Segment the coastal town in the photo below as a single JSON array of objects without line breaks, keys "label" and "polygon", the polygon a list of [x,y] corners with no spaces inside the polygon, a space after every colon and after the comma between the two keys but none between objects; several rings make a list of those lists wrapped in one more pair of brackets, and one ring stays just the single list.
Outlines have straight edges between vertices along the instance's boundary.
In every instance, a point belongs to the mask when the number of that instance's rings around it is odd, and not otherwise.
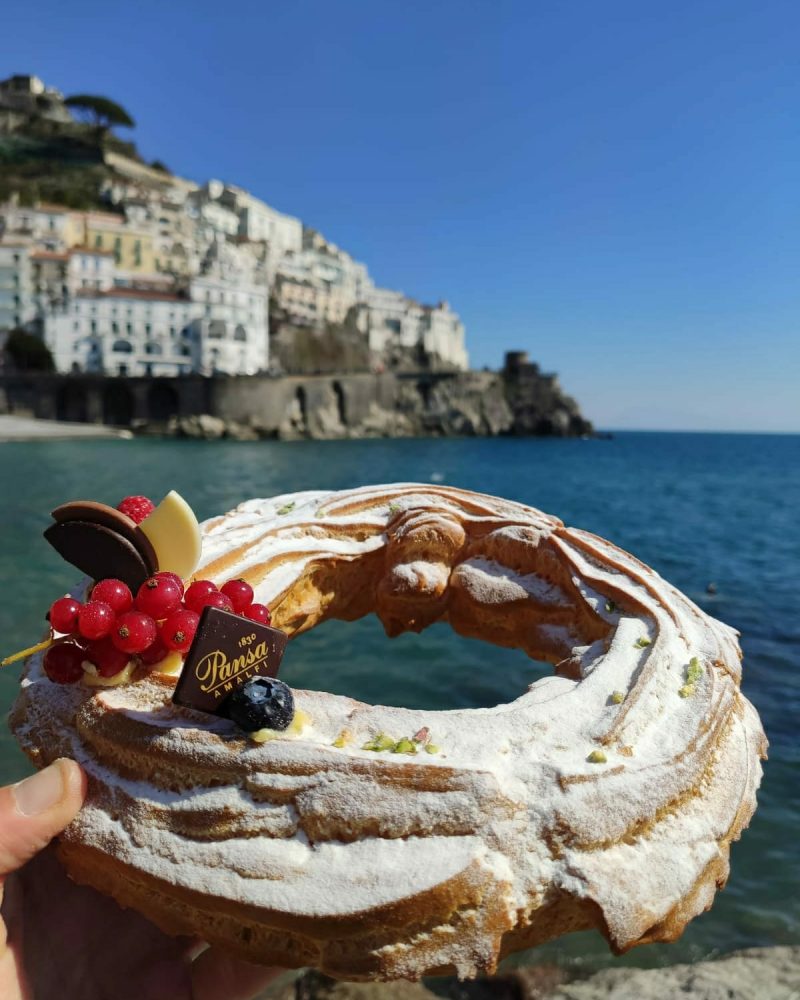
[{"label": "coastal town", "polygon": [[[99,207],[81,210],[41,200],[24,204],[15,191],[0,205],[0,331],[23,330],[40,337],[50,351],[58,372],[92,372],[124,376],[174,376],[192,373],[233,375],[315,370],[314,352],[297,352],[295,344],[303,335],[349,333],[362,349],[338,364],[349,369],[378,370],[414,362],[456,371],[468,368],[464,325],[445,301],[426,306],[398,291],[376,286],[364,265],[296,217],[280,212],[242,188],[213,179],[199,185],[106,146],[101,150],[106,171],[97,191]],[[60,136],[81,128],[62,94],[36,77],[17,75],[0,82],[0,133],[14,134],[34,120]]]},{"label": "coastal town", "polygon": [[[174,174],[160,160],[145,161],[135,144],[117,134],[136,125],[126,108],[105,96],[64,94],[36,76],[19,74],[0,81],[0,413],[6,421],[34,420],[129,429],[139,433],[247,439],[536,434],[579,437],[594,432],[575,401],[563,393],[555,374],[543,373],[524,351],[508,351],[500,372],[470,370],[463,322],[446,300],[427,305],[397,290],[376,285],[366,265],[309,225],[229,181],[210,179],[201,184]],[[19,433],[30,434],[31,424],[17,425]]]}]

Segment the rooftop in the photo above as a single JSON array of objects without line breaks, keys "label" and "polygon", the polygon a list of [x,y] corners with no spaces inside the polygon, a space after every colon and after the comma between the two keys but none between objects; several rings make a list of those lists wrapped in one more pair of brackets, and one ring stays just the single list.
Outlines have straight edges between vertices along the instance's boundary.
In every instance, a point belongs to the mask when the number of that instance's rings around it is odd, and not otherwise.
[{"label": "rooftop", "polygon": [[43,250],[39,250],[31,254],[31,260],[55,260],[66,261],[68,258],[68,252],[62,252]]},{"label": "rooftop", "polygon": [[129,299],[155,301],[178,301],[183,302],[187,301],[185,296],[175,292],[168,292],[151,289],[147,289],[128,287],[114,287],[104,291],[100,291],[93,289],[78,289],[75,294],[80,297],[97,298]]}]

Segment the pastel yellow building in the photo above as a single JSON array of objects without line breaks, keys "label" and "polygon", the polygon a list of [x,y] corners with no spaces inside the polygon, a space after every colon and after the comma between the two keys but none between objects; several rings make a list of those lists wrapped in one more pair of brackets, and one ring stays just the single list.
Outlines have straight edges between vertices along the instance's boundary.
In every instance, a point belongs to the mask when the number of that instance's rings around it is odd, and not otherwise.
[{"label": "pastel yellow building", "polygon": [[89,249],[114,253],[117,270],[151,274],[157,270],[152,235],[147,232],[135,229],[126,224],[118,215],[102,212],[87,212],[83,214],[84,225],[83,238],[80,243]]}]

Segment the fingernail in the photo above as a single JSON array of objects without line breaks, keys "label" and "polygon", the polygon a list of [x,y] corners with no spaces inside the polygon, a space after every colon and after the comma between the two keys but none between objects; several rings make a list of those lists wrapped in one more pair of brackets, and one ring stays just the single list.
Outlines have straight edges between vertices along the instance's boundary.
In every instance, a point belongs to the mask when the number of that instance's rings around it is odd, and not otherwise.
[{"label": "fingernail", "polygon": [[24,780],[13,787],[17,807],[23,815],[30,816],[39,814],[55,806],[62,799],[64,792],[64,784],[62,770],[57,761],[42,771]]}]

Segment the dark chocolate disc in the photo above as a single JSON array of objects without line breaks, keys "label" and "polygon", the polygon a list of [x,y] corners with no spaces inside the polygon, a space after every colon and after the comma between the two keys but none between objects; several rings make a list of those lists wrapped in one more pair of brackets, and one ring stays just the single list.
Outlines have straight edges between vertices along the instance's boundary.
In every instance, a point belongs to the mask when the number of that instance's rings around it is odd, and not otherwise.
[{"label": "dark chocolate disc", "polygon": [[[158,571],[158,560],[154,549],[149,539],[132,518],[111,506],[96,501],[86,500],[78,500],[63,504],[53,510],[51,515],[57,523],[76,521],[100,525],[122,536],[138,551],[149,571],[148,577]],[[109,574],[121,578],[118,574]]]},{"label": "dark chocolate disc", "polygon": [[63,558],[96,581],[109,578],[116,578],[126,583],[134,595],[143,582],[152,574],[138,549],[123,535],[99,523],[74,520],[66,520],[52,524],[43,535]]}]

